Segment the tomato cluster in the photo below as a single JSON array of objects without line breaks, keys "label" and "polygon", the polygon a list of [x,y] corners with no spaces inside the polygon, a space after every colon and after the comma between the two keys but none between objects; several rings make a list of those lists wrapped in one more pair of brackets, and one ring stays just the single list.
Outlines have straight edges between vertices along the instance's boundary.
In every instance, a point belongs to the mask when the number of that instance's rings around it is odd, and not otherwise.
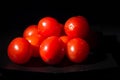
[{"label": "tomato cluster", "polygon": [[23,32],[23,36],[14,38],[9,44],[8,47],[8,56],[11,61],[17,64],[24,64],[28,62],[32,57],[41,58],[43,61],[44,62],[48,64],[57,64],[61,62],[65,56],[72,62],[75,63],[80,63],[84,61],[88,56],[90,51],[90,46],[86,39],[88,38],[90,30],[90,27],[86,18],[82,16],[73,16],[68,19],[64,24],[61,23],[56,19],[52,17],[48,16],[46,17],[44,17],[39,20],[37,26],[36,24],[32,25],[29,25]]}]

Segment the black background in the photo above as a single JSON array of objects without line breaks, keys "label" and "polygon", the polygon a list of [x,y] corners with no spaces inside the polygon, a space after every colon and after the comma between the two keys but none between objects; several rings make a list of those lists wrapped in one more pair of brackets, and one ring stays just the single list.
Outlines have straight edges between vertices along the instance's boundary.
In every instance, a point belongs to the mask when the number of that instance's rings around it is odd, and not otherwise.
[{"label": "black background", "polygon": [[37,24],[38,20],[43,17],[47,16],[51,16],[56,18],[57,19],[62,23],[66,23],[64,22],[70,17],[76,15],[81,15],[86,17],[87,18],[90,25],[113,25],[114,27],[118,27],[120,25],[119,22],[120,21],[119,19],[120,17],[119,6],[118,2],[112,1],[86,1],[82,2],[81,0],[79,1],[73,0],[75,1],[62,1],[58,0],[54,1],[40,0],[42,1],[33,1],[35,2],[29,1],[27,2],[21,1],[7,2],[9,1],[3,3],[3,6],[0,7],[2,8],[1,15],[1,21],[4,23],[3,26],[7,27],[8,32],[11,28],[14,29],[23,29],[28,25],[33,24]]},{"label": "black background", "polygon": [[[120,17],[119,6],[118,2],[112,1],[88,1],[82,2],[81,0],[79,1],[74,1],[76,0],[70,1],[62,1],[58,0],[54,1],[50,1],[44,0],[45,1],[33,2],[29,1],[23,2],[25,1],[15,1],[11,2],[9,1],[1,3],[2,4],[1,9],[0,16],[1,16],[0,20],[1,20],[0,32],[2,37],[1,38],[2,41],[4,41],[4,39],[8,39],[5,37],[10,36],[11,39],[17,36],[22,35],[23,30],[29,25],[32,24],[37,24],[40,18],[47,16],[51,16],[54,17],[60,22],[64,24],[67,19],[72,16],[79,15],[85,16],[87,19],[90,25],[91,26],[95,26],[97,25],[101,27],[107,27],[109,30],[109,27],[116,28],[120,29],[119,27],[120,25],[119,21]],[[74,74],[71,74],[66,77],[71,76]],[[6,42],[1,42],[1,44],[5,43]],[[110,72],[106,71],[107,72],[106,74]],[[65,76],[64,74],[61,75]],[[118,56],[118,55],[119,54],[115,55]],[[85,72],[84,76],[86,74]],[[36,75],[38,75],[37,73]]]}]

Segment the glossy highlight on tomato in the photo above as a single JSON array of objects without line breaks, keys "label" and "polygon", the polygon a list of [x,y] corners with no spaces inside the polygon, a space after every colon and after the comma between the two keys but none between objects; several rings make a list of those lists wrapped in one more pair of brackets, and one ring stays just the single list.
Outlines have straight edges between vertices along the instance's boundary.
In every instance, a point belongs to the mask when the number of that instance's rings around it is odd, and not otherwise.
[{"label": "glossy highlight on tomato", "polygon": [[24,30],[23,35],[24,38],[31,36],[37,35],[38,33],[38,29],[37,25],[30,25]]},{"label": "glossy highlight on tomato", "polygon": [[88,35],[89,30],[89,26],[88,22],[85,17],[81,16],[72,16],[74,17],[70,17],[65,23],[64,29],[66,34],[70,37],[75,38],[77,37],[84,38]]},{"label": "glossy highlight on tomato", "polygon": [[60,24],[59,23],[55,18],[51,17],[45,17],[41,19],[40,19],[38,23],[38,32],[42,35],[46,37],[53,36],[60,36],[61,30]]},{"label": "glossy highlight on tomato", "polygon": [[52,65],[57,64],[62,61],[63,57],[64,59],[64,53],[65,55],[64,50],[63,44],[62,41],[58,38],[60,37],[54,36],[50,36],[52,37],[49,37],[46,39],[41,43],[39,51],[42,59],[45,63],[50,64]]},{"label": "glossy highlight on tomato", "polygon": [[30,44],[25,38],[19,37],[17,37],[13,39],[10,43],[8,47],[8,56],[11,61],[17,64],[23,64],[27,63],[30,59],[32,55],[32,49]]},{"label": "glossy highlight on tomato", "polygon": [[90,50],[88,43],[84,40],[80,38],[74,38],[70,40],[67,45],[67,52],[68,50],[67,55],[70,60],[71,61],[75,63],[81,63],[82,62],[88,57]]}]

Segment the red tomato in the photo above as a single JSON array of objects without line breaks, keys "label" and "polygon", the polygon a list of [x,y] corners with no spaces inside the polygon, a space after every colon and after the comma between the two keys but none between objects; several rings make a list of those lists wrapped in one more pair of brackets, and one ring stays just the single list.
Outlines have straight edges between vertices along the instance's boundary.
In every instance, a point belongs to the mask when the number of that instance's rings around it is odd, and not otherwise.
[{"label": "red tomato", "polygon": [[86,37],[89,31],[89,26],[87,21],[85,17],[81,16],[74,16],[70,18],[65,22],[65,27],[64,28],[65,32],[68,36],[73,38],[77,37],[84,38]]},{"label": "red tomato", "polygon": [[65,35],[64,26],[63,24],[59,23],[59,25],[61,29],[61,36]]},{"label": "red tomato", "polygon": [[26,38],[32,46],[33,50],[33,57],[39,57],[40,56],[39,53],[39,49],[40,45],[45,38],[46,37],[44,37],[40,35],[36,35],[27,37]]},{"label": "red tomato", "polygon": [[40,34],[47,37],[52,36],[60,36],[61,30],[61,29],[58,22],[55,18],[51,17],[45,17],[41,19],[40,19],[38,23],[38,30]]},{"label": "red tomato", "polygon": [[67,45],[67,43],[71,38],[67,36],[63,35],[65,36],[60,36],[60,38],[63,42],[64,43]]},{"label": "red tomato", "polygon": [[61,36],[60,39],[62,40],[64,49],[65,54],[67,54],[67,44],[68,42],[71,38],[67,36]]},{"label": "red tomato", "polygon": [[23,37],[25,37],[25,38],[30,36],[34,36],[34,35],[38,34],[38,29],[37,25],[31,25],[29,26],[25,29],[23,33]]},{"label": "red tomato", "polygon": [[57,63],[61,62],[64,57],[64,50],[62,41],[58,38],[60,37],[52,36],[50,37],[49,37],[46,39],[41,43],[39,51],[42,59],[45,63],[50,64],[54,65],[52,64],[59,64]]},{"label": "red tomato", "polygon": [[30,43],[24,38],[20,37],[16,37],[18,38],[13,39],[10,43],[8,47],[8,56],[11,61],[18,64],[23,64],[27,63],[30,59],[32,55],[32,51]]},{"label": "red tomato", "polygon": [[90,48],[89,50],[89,46],[85,40],[79,38],[75,38],[73,39],[72,39],[68,42],[67,47],[68,52],[67,55],[70,60],[71,61],[75,63],[80,63],[84,61],[88,56]]}]

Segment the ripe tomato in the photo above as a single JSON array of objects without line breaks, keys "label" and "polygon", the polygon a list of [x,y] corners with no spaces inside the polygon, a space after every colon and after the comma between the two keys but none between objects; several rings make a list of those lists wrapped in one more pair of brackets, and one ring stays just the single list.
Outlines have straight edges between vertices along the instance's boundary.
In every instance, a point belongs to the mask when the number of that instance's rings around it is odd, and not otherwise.
[{"label": "ripe tomato", "polygon": [[45,17],[41,19],[40,19],[38,23],[38,30],[40,34],[47,37],[52,36],[60,36],[61,30],[61,29],[58,22],[55,18],[51,17]]},{"label": "ripe tomato", "polygon": [[40,57],[39,53],[39,49],[40,45],[45,38],[46,37],[44,37],[40,35],[36,35],[27,37],[26,38],[32,46],[33,50],[33,57]]},{"label": "ripe tomato", "polygon": [[64,43],[67,45],[67,43],[71,38],[67,36],[63,35],[65,36],[60,36],[60,38],[63,42]]},{"label": "ripe tomato", "polygon": [[10,43],[8,47],[8,56],[11,61],[18,64],[23,64],[29,61],[32,55],[32,51],[30,43],[24,38],[20,37],[16,37],[18,38],[13,39]]},{"label": "ripe tomato", "polygon": [[89,53],[89,49],[90,51],[89,46],[85,40],[79,38],[75,38],[73,39],[72,39],[68,42],[67,47],[68,52],[67,55],[70,60],[71,61],[75,63],[80,63],[84,61],[87,57]]},{"label": "ripe tomato", "polygon": [[65,22],[65,27],[64,28],[65,32],[68,36],[73,38],[77,37],[84,38],[86,37],[89,31],[89,26],[87,21],[85,17],[81,16],[74,16],[70,18]]},{"label": "ripe tomato", "polygon": [[41,43],[45,38],[46,37],[44,37],[39,34],[38,33],[38,29],[37,25],[31,25],[29,26],[25,29],[23,33],[23,37],[28,40],[28,42],[32,45],[33,51],[33,57],[39,57],[40,56],[39,53],[39,47]]},{"label": "ripe tomato", "polygon": [[59,23],[59,25],[61,29],[61,36],[65,35],[64,26],[62,23]]},{"label": "ripe tomato", "polygon": [[56,64],[57,64],[62,61],[62,60],[64,57],[64,50],[62,41],[58,38],[60,37],[53,36],[51,36],[47,38],[41,43],[39,51],[42,59],[45,63],[49,64],[53,64],[51,65]]},{"label": "ripe tomato", "polygon": [[67,54],[67,44],[68,42],[71,38],[67,36],[61,36],[60,39],[62,40],[64,49],[65,55]]},{"label": "ripe tomato", "polygon": [[29,26],[25,29],[23,33],[23,37],[25,37],[25,38],[30,36],[34,36],[34,35],[38,34],[38,29],[37,25],[31,25]]}]

